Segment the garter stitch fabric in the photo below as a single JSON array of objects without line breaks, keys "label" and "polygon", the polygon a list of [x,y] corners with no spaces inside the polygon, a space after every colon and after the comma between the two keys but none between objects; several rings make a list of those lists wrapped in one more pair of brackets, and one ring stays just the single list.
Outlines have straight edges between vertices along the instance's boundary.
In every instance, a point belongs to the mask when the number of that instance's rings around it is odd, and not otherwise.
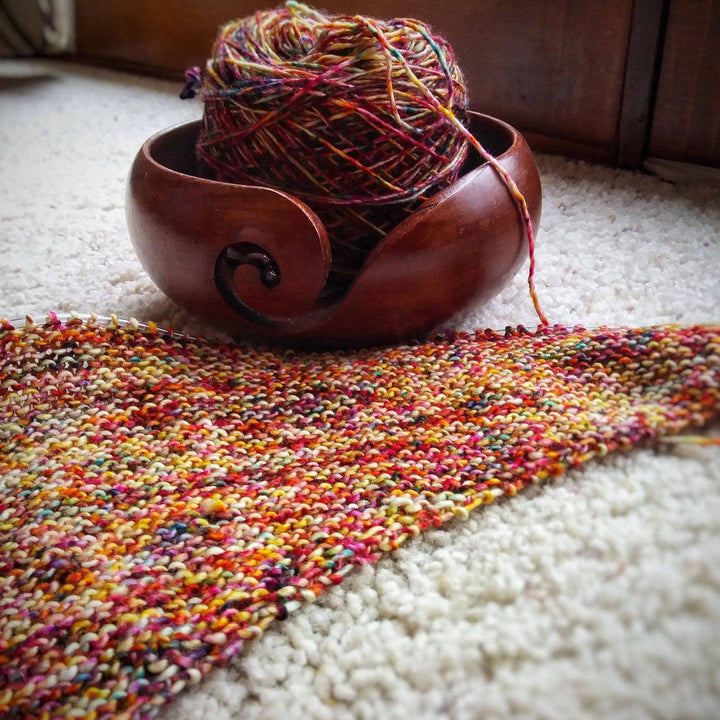
[{"label": "garter stitch fabric", "polygon": [[7,718],[144,718],[217,665],[237,654],[244,642],[340,581],[355,564],[374,561],[424,529],[553,477],[591,458],[705,423],[720,413],[720,326],[585,330],[559,327],[441,335],[426,343],[346,354],[303,354],[236,347],[176,336],[152,326],[76,319],[62,322],[52,315],[46,323],[0,326],[0,716]]},{"label": "garter stitch fabric", "polygon": [[218,180],[265,185],[290,192],[316,211],[328,230],[333,252],[333,272],[338,279],[352,277],[375,242],[426,198],[457,179],[468,151],[466,138],[441,110],[462,122],[467,108],[466,87],[451,47],[422,22],[407,18],[384,21],[362,16],[328,15],[292,0],[284,6],[230,22],[220,29],[205,69],[190,71],[191,81],[185,97],[198,93],[205,107],[197,154]]}]

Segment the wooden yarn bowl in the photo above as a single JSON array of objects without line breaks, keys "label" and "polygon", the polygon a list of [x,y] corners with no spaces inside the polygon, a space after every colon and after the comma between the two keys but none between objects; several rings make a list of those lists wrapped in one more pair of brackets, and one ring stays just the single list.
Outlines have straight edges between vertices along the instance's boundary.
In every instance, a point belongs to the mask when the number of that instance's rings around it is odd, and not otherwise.
[{"label": "wooden yarn bowl", "polygon": [[[218,182],[201,176],[194,152],[201,121],[194,121],[164,131],[148,139],[137,154],[128,181],[126,211],[130,235],[140,261],[157,286],[181,307],[235,336],[284,346],[329,348],[372,345],[421,339],[465,308],[489,299],[508,283],[528,255],[527,237],[518,205],[494,169],[470,149],[468,164],[458,180],[432,197],[390,231],[370,252],[356,278],[341,295],[323,292],[332,256],[326,231],[314,212],[290,194],[268,188]],[[504,165],[525,197],[536,229],[541,213],[541,181],[530,150],[522,136],[509,124],[472,112],[470,129],[477,139]]]}]

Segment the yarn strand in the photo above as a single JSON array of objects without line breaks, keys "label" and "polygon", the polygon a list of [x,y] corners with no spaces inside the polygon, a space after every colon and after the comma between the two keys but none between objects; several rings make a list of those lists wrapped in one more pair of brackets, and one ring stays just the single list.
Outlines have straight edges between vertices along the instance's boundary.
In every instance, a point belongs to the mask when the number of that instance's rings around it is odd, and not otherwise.
[{"label": "yarn strand", "polygon": [[[491,154],[469,130],[460,121],[452,110],[440,103],[436,96],[418,78],[403,55],[390,46],[384,32],[367,18],[362,18],[378,41],[392,52],[397,61],[403,65],[411,82],[419,88],[436,110],[444,115],[481,156],[484,160],[490,164],[509,190],[518,207],[524,223],[527,240],[530,265],[528,277],[529,293],[541,325],[545,326],[549,324],[547,319],[540,305],[535,287],[534,278],[536,266],[535,255],[535,242],[533,226],[526,199],[509,173],[495,156]],[[419,31],[427,40],[440,59],[442,54],[422,27]],[[411,26],[415,26],[412,21],[408,21]]]}]

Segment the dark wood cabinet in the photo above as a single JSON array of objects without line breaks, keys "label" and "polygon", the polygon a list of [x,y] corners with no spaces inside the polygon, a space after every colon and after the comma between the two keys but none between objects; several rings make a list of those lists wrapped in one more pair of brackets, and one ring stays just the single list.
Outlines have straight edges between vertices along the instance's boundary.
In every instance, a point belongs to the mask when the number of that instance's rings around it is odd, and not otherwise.
[{"label": "dark wood cabinet", "polygon": [[[639,168],[647,155],[720,166],[720,46],[720,0],[528,0],[522,3],[489,0],[326,0],[315,4],[331,12],[358,13],[380,17],[415,16],[429,23],[453,45],[468,82],[472,108],[504,119],[520,129],[535,149]],[[111,3],[76,0],[77,57],[180,78],[183,70],[206,60],[219,24],[273,4],[250,0],[118,0]]]},{"label": "dark wood cabinet", "polygon": [[720,0],[673,0],[670,6],[648,151],[650,157],[720,167]]}]

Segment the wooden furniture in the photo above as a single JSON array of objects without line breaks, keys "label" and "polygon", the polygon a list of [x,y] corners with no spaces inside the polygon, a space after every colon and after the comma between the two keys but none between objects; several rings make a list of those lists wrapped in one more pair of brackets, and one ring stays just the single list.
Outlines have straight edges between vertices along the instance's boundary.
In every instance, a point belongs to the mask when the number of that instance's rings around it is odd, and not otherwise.
[{"label": "wooden furniture", "polygon": [[674,0],[670,5],[656,99],[647,155],[655,159],[720,168],[720,0]]},{"label": "wooden furniture", "polygon": [[[520,3],[491,0],[325,0],[317,5],[331,12],[362,13],[383,17],[413,15],[428,22],[451,42],[468,79],[472,107],[501,118],[521,130],[533,148],[630,167],[641,167],[647,157],[720,166],[720,0],[530,0]],[[188,66],[200,64],[208,57],[218,25],[234,18],[274,4],[251,0],[115,0],[111,3],[76,0],[77,32],[77,58],[178,78]]]},{"label": "wooden furniture", "polygon": [[[414,339],[429,333],[465,307],[493,296],[509,281],[526,258],[528,249],[524,221],[514,197],[495,170],[473,153],[461,178],[429,199],[382,238],[369,255],[355,280],[343,292],[327,295],[324,291],[332,257],[327,234],[316,214],[291,195],[267,188],[230,184],[204,178],[198,168],[194,150],[199,130],[198,120],[160,133],[146,142],[137,155],[130,176],[126,209],[129,230],[135,249],[148,274],[169,297],[195,315],[238,336],[294,346],[331,347],[357,346]],[[515,128],[491,117],[473,114],[471,131],[508,171],[526,199],[535,228],[541,213],[541,183],[530,149]]]}]

